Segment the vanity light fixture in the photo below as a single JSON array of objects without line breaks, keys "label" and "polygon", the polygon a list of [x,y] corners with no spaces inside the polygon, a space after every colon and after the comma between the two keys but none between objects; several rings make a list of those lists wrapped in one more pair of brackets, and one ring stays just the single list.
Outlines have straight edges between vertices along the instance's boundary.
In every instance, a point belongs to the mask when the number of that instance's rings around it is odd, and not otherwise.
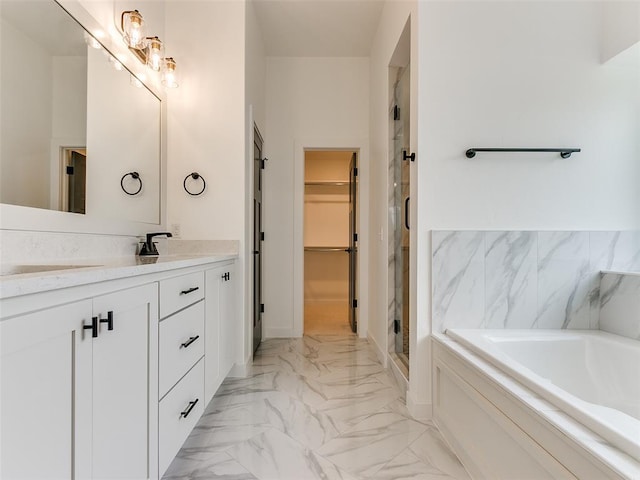
[{"label": "vanity light fixture", "polygon": [[178,85],[176,77],[176,61],[171,57],[164,58],[164,43],[156,36],[151,37],[145,36],[144,28],[145,24],[141,13],[137,10],[123,11],[121,17],[121,32],[123,39],[129,48],[141,62],[155,72],[160,72],[162,76],[162,84],[169,88],[176,88]]}]

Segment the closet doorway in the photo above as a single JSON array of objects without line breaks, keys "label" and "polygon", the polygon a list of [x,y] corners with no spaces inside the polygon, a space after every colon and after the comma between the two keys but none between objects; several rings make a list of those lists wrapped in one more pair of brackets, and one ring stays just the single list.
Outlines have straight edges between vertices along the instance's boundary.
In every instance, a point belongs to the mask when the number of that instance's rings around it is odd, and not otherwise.
[{"label": "closet doorway", "polygon": [[304,334],[329,335],[353,334],[357,333],[357,264],[358,216],[357,193],[358,183],[357,152],[340,150],[306,150],[305,155],[304,229]]}]

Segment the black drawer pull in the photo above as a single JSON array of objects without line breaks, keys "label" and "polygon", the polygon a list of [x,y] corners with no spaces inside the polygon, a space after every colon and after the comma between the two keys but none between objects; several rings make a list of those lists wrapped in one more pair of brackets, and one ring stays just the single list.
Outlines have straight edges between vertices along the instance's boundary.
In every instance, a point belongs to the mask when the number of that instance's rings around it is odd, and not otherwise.
[{"label": "black drawer pull", "polygon": [[196,398],[194,401],[190,401],[188,407],[187,406],[186,410],[182,411],[180,415],[183,418],[187,418],[197,403],[198,403],[199,399]]},{"label": "black drawer pull", "polygon": [[86,329],[91,329],[92,331],[92,337],[97,339],[98,335],[98,317],[96,316],[97,317],[92,317],[91,325],[84,325],[83,323],[83,329],[88,330]]},{"label": "black drawer pull", "polygon": [[107,314],[107,319],[100,319],[100,323],[107,323],[107,330],[109,330],[109,331],[113,330],[113,311],[109,311]]},{"label": "black drawer pull", "polygon": [[180,292],[180,295],[185,295],[193,292],[199,289],[199,287],[193,287],[188,289]]},{"label": "black drawer pull", "polygon": [[181,344],[181,348],[186,348],[188,347],[199,338],[199,335],[195,335],[197,336],[191,337],[190,336],[189,340]]}]

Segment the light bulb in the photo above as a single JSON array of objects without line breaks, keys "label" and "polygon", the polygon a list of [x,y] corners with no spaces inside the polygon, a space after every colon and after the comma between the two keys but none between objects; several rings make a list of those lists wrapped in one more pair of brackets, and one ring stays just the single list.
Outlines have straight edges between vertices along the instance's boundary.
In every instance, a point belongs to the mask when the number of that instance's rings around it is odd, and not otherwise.
[{"label": "light bulb", "polygon": [[125,43],[131,48],[142,49],[144,48],[145,39],[144,22],[141,14],[136,10],[131,11],[126,11],[122,13],[121,22],[121,26]]},{"label": "light bulb", "polygon": [[165,87],[172,88],[177,88],[178,86],[176,70],[176,62],[172,57],[164,58],[164,62],[162,78],[162,83]]},{"label": "light bulb", "polygon": [[156,36],[148,38],[147,51],[147,64],[152,70],[156,71],[160,71],[163,65],[164,49],[162,41]]}]

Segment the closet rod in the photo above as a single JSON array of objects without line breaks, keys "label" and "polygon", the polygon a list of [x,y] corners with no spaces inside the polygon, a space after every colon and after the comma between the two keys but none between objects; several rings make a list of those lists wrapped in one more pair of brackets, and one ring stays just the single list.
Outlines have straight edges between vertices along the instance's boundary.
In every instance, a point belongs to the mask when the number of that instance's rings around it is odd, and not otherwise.
[{"label": "closet rod", "polygon": [[348,252],[350,248],[340,247],[304,247],[304,251],[323,252]]},{"label": "closet rod", "polygon": [[582,150],[578,148],[471,148],[466,151],[467,158],[472,158],[476,156],[476,152],[559,152],[562,158],[569,158],[572,153],[580,152]]},{"label": "closet rod", "polygon": [[321,182],[305,182],[306,187],[307,186],[344,186],[349,185],[349,182],[343,182],[339,181],[331,182],[327,181],[323,182],[319,181]]}]

